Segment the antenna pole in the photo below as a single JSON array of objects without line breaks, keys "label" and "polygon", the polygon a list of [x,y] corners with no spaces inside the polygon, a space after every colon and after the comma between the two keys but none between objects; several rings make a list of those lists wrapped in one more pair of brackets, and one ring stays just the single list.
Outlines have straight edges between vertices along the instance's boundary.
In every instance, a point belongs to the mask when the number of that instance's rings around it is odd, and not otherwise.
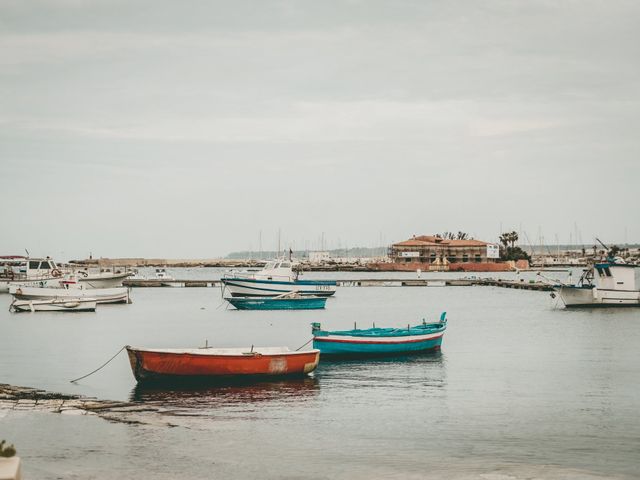
[{"label": "antenna pole", "polygon": [[610,250],[608,246],[603,243],[600,239],[596,237],[596,241],[602,245],[608,253],[609,249]]}]

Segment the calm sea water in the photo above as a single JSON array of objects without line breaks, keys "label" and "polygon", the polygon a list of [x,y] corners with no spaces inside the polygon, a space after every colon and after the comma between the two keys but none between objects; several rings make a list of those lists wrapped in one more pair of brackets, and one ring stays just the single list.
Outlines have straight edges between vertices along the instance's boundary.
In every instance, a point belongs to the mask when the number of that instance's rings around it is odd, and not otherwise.
[{"label": "calm sea water", "polygon": [[[8,314],[9,295],[0,296],[0,382],[109,399],[162,403],[194,417],[180,427],[121,425],[97,418],[14,411],[0,419],[0,436],[14,442],[25,461],[24,472],[27,478],[370,478],[637,478],[640,471],[640,310],[567,311],[556,307],[547,293],[480,287],[412,288],[342,288],[319,312],[255,312],[226,309],[217,289],[183,288],[135,289],[131,305],[103,305],[93,314]],[[154,347],[222,346],[285,345],[295,349],[310,339],[310,323],[317,320],[330,329],[375,325],[401,326],[436,317],[446,309],[449,321],[441,353],[404,359],[346,362],[322,362],[313,378],[187,391],[145,390],[137,389],[124,353],[103,370],[75,385],[68,382],[100,365],[125,344]],[[305,277],[367,277],[372,274],[309,274]]]}]

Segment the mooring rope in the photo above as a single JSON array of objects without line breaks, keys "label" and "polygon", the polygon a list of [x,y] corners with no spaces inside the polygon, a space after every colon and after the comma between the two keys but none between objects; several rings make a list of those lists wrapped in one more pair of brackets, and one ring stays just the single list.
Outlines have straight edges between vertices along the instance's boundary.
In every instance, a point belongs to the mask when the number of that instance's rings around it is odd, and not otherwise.
[{"label": "mooring rope", "polygon": [[117,353],[101,366],[89,373],[85,375],[70,381],[70,383],[75,383],[80,380],[85,378],[95,373],[104,367],[108,364],[120,354],[126,347],[127,346],[123,346]]},{"label": "mooring rope", "polygon": [[312,337],[311,339],[301,346],[294,351],[298,351],[307,345],[311,342],[312,342],[314,338]]},{"label": "mooring rope", "polygon": [[558,279],[552,279],[548,277],[547,277],[540,272],[537,272],[537,276],[538,276],[547,281],[549,285],[555,285],[559,284],[564,286],[566,284]]},{"label": "mooring rope", "polygon": [[224,293],[226,289],[226,286],[222,280],[220,280],[220,286],[221,298],[221,302],[216,308],[217,311],[221,306],[225,304],[226,300],[224,297]]}]

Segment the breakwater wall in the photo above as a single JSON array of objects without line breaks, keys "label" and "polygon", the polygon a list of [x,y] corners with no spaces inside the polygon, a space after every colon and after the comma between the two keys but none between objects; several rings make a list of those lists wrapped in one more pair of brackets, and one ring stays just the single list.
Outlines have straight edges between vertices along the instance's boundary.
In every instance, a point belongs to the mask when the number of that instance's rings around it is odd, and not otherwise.
[{"label": "breakwater wall", "polygon": [[[549,283],[485,279],[342,279],[335,280],[338,287],[436,287],[459,286],[488,286],[526,290],[547,291],[553,290]],[[220,288],[223,283],[219,280],[183,280],[177,279],[168,281],[156,279],[128,279],[123,282],[126,286],[137,288],[150,287],[199,287]]]}]

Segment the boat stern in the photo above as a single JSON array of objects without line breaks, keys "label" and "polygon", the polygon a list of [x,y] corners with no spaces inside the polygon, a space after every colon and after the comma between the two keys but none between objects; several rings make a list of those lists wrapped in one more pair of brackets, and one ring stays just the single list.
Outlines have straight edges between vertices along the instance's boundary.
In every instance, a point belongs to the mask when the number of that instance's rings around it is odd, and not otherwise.
[{"label": "boat stern", "polygon": [[305,364],[303,370],[303,374],[308,374],[314,371],[317,367],[319,363],[320,356],[320,352],[319,350],[315,352],[315,355],[313,361],[306,363]]}]

